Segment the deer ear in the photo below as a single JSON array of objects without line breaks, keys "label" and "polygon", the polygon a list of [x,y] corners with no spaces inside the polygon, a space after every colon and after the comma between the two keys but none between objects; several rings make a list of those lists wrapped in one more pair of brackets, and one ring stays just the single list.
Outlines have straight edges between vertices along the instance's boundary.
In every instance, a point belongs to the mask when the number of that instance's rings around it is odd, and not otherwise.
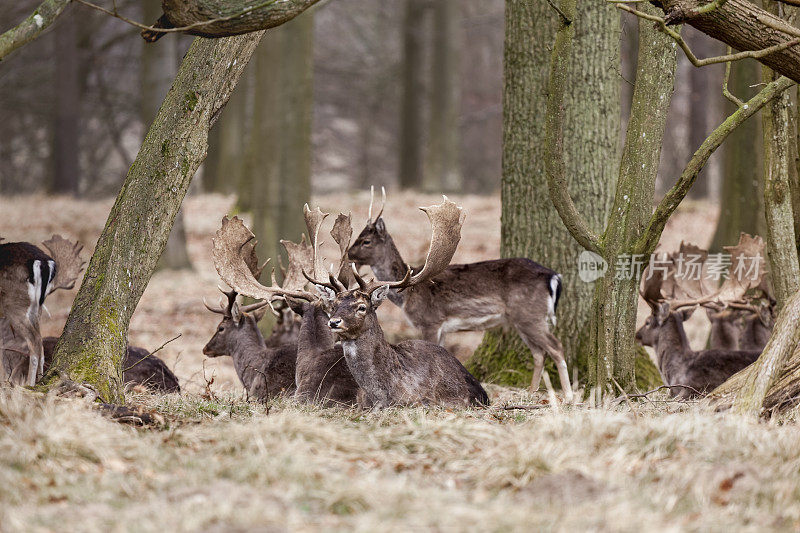
[{"label": "deer ear", "polygon": [[662,326],[669,316],[670,312],[669,303],[667,302],[661,302],[657,307],[655,315],[658,326]]},{"label": "deer ear", "polygon": [[376,220],[375,225],[376,230],[381,233],[385,233],[386,230],[384,221],[383,221],[382,217]]},{"label": "deer ear", "polygon": [[389,285],[384,285],[374,290],[371,295],[371,302],[374,307],[378,307],[382,301],[386,298],[388,294],[390,289]]},{"label": "deer ear", "polygon": [[320,295],[321,295],[322,299],[329,302],[335,299],[336,293],[331,289],[327,287],[315,284],[314,286]]},{"label": "deer ear", "polygon": [[269,308],[268,304],[267,306],[262,307],[252,311],[252,315],[257,323],[261,321]]},{"label": "deer ear", "polygon": [[239,325],[241,322],[243,317],[237,302],[234,303],[231,309],[231,317],[235,325]]}]

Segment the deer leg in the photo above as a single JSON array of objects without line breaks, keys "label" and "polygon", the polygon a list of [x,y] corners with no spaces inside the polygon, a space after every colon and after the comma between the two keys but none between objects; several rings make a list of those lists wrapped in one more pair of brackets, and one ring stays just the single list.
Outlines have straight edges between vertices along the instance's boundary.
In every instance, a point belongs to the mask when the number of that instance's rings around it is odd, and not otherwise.
[{"label": "deer leg", "polygon": [[572,403],[573,399],[573,393],[571,383],[569,377],[567,365],[564,357],[562,343],[553,335],[547,332],[548,344],[547,350],[550,356],[555,362],[563,392],[567,403]]},{"label": "deer leg", "polygon": [[538,391],[541,382],[541,378],[544,366],[544,354],[540,349],[529,346],[533,355],[534,363],[534,369],[530,387],[530,391],[533,392]]}]

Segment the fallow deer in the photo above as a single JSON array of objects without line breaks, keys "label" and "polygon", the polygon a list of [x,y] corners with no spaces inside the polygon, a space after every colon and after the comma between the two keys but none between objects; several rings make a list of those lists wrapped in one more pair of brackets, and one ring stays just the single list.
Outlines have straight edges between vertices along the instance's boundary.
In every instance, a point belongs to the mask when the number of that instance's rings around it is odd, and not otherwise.
[{"label": "fallow deer", "polygon": [[[551,332],[548,322],[555,325],[557,305],[562,291],[561,275],[527,258],[510,258],[449,266],[423,283],[416,284],[402,292],[391,288],[387,298],[401,308],[410,322],[421,331],[423,339],[443,345],[446,333],[460,331],[478,331],[500,326],[510,325],[515,328],[531,352],[534,364],[531,388],[538,391],[544,366],[544,359],[547,354],[554,360],[566,401],[572,403],[573,394],[561,343]],[[370,265],[377,280],[392,281],[402,279],[406,269],[406,264],[387,229],[382,217],[383,206],[373,220],[371,200],[367,224],[348,251],[349,258],[358,266]]]},{"label": "fallow deer", "polygon": [[[129,345],[123,362],[123,381],[125,385],[130,386],[141,385],[150,390],[161,393],[180,392],[179,381],[162,360],[152,354],[144,348]],[[21,376],[23,382],[27,379],[28,359],[25,343],[15,338],[7,322],[3,322],[0,326],[0,343],[5,342],[5,356],[3,360],[3,368],[9,381],[18,382],[17,376]],[[50,366],[58,337],[43,337],[44,371],[46,373]]]},{"label": "fallow deer", "polygon": [[665,300],[662,285],[669,285],[672,289],[667,293],[695,296],[692,286],[701,283],[702,279],[688,280],[672,277],[670,272],[648,272],[645,278],[642,296],[651,309],[651,315],[636,333],[636,338],[640,343],[654,348],[658,359],[658,367],[665,385],[669,386],[673,397],[686,398],[711,391],[737,372],[752,363],[759,357],[761,350],[714,349],[695,351],[690,347],[683,325],[698,305],[722,305],[717,296],[724,293],[730,296],[742,290],[734,291],[730,284],[719,291],[699,297]]},{"label": "fallow deer", "polygon": [[[322,281],[323,263],[319,255],[315,253],[312,282],[326,294],[334,310],[328,326],[341,338],[347,365],[365,394],[367,403],[379,407],[402,404],[433,403],[462,406],[488,403],[488,397],[478,381],[467,372],[454,356],[438,345],[424,341],[407,341],[396,346],[389,345],[382,334],[374,309],[392,288],[409,287],[426,280],[446,267],[454,252],[460,237],[460,228],[463,221],[461,210],[447,200],[442,205],[426,208],[433,225],[432,240],[425,266],[413,278],[409,270],[400,282],[382,282],[369,286],[359,277],[354,275],[360,287],[349,291],[332,273],[327,281]],[[307,291],[286,291],[275,285],[266,287],[257,282],[243,260],[240,250],[252,237],[252,233],[235,217],[232,221],[225,220],[215,240],[215,265],[223,280],[237,290],[252,297],[269,300],[279,293],[288,298],[312,301],[318,297]],[[357,299],[364,302],[364,309],[357,303],[352,320],[345,312],[345,301],[352,303]],[[340,327],[346,323],[347,333]]]},{"label": "fallow deer", "polygon": [[[359,390],[347,366],[340,346],[334,346],[332,335],[327,326],[327,316],[318,296],[303,289],[307,282],[302,273],[304,268],[310,268],[314,257],[311,247],[303,240],[298,244],[287,241],[281,241],[287,252],[289,263],[282,286],[278,286],[273,276],[273,286],[257,296],[251,293],[244,293],[264,300],[263,304],[284,296],[294,312],[303,317],[296,342],[296,361],[292,378],[296,388],[295,397],[301,401],[351,405],[356,404]],[[215,265],[223,280],[235,289],[239,285],[231,275],[234,267],[247,269],[246,281],[251,283],[259,277],[260,272],[249,267],[246,258],[250,256],[249,264],[258,264],[254,254],[253,235],[236,216],[231,220],[226,217],[214,238],[214,259]],[[315,245],[323,216],[317,217],[307,208],[305,214],[312,241]]]},{"label": "fallow deer", "polygon": [[44,357],[43,344],[39,324],[43,305],[47,295],[58,289],[72,289],[83,266],[80,256],[81,245],[72,243],[58,235],[54,236],[43,244],[50,254],[27,242],[19,242],[0,244],[0,314],[7,322],[14,336],[25,344],[28,361],[28,369],[25,381],[30,387],[44,374]]}]

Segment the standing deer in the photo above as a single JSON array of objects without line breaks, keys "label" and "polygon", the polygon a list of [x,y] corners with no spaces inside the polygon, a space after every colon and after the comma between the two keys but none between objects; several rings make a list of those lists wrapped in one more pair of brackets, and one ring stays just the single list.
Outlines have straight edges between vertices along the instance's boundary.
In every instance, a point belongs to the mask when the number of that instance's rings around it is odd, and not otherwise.
[{"label": "standing deer", "polygon": [[[555,325],[557,306],[562,289],[561,276],[554,271],[526,258],[510,258],[463,264],[451,265],[422,283],[415,284],[402,292],[393,288],[388,292],[387,298],[401,308],[410,322],[421,331],[423,339],[443,345],[446,333],[461,331],[479,331],[499,326],[510,325],[515,328],[531,352],[535,364],[530,389],[538,391],[544,366],[545,353],[554,360],[566,401],[572,403],[573,394],[561,343],[550,331],[549,322]],[[383,205],[373,221],[371,200],[367,224],[348,251],[349,258],[358,266],[370,265],[377,280],[392,281],[402,279],[407,266],[382,220]]]},{"label": "standing deer", "polygon": [[[252,271],[244,257],[254,254],[253,235],[237,216],[230,220],[226,217],[214,238],[214,263],[223,280],[234,288],[254,283],[263,290],[257,294],[250,291],[244,294],[264,300],[262,305],[281,297],[285,298],[291,309],[302,317],[295,348],[297,356],[291,381],[296,385],[295,397],[302,401],[352,405],[357,403],[358,387],[348,369],[340,346],[335,347],[332,335],[327,325],[327,316],[318,295],[302,290],[306,283],[302,270],[309,267],[312,272],[314,252],[304,239],[298,244],[287,241],[281,241],[287,252],[289,264],[282,286],[278,286],[273,275],[272,286],[268,288],[261,285],[256,281],[261,271]],[[312,213],[306,206],[305,215],[313,245],[316,249],[319,228],[324,218],[321,212]],[[257,258],[253,257],[248,263],[257,265]]]},{"label": "standing deer", "polygon": [[45,359],[39,321],[46,296],[56,289],[72,289],[84,265],[79,256],[82,246],[70,242],[58,235],[54,236],[42,244],[51,253],[49,255],[30,243],[20,242],[0,244],[0,316],[7,321],[12,333],[25,344],[28,361],[28,368],[25,381],[30,387],[43,375]]}]

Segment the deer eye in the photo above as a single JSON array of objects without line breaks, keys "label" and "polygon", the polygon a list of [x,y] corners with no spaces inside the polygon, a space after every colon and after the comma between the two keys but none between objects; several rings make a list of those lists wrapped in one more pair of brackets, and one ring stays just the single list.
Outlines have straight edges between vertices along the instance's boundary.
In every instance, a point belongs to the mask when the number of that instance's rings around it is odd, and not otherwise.
[{"label": "deer eye", "polygon": [[371,244],[371,240],[369,239],[364,239],[362,242],[363,245],[369,245]]},{"label": "deer eye", "polygon": [[223,332],[225,328],[223,327],[225,326],[221,326],[218,328],[218,332]]}]

